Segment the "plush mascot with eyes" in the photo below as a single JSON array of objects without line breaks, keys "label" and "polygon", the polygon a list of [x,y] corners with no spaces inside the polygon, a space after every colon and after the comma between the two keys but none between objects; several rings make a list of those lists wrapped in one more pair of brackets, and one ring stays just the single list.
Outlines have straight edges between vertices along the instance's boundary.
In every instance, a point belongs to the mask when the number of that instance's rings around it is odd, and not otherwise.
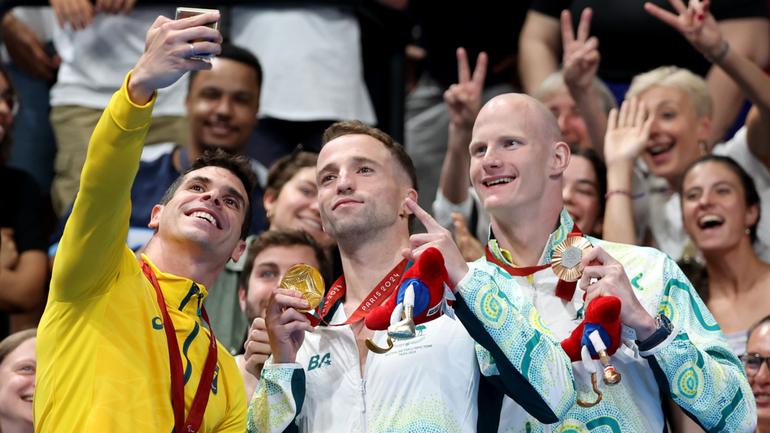
[{"label": "plush mascot with eyes", "polygon": [[[449,279],[442,254],[435,248],[431,248],[425,250],[404,274],[397,292],[384,303],[373,310],[365,319],[365,325],[372,330],[384,330],[402,320],[402,313],[409,304],[413,305],[414,324],[424,323],[439,317],[444,313],[454,315],[450,304],[455,298],[449,287]],[[413,302],[410,296],[409,291],[413,291]]]}]

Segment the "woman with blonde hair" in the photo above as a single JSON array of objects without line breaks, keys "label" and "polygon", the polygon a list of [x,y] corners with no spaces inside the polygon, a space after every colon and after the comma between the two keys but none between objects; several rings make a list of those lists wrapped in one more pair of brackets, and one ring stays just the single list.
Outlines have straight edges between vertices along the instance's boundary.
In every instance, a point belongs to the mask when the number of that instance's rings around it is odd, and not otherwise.
[{"label": "woman with blonde hair", "polygon": [[33,423],[32,404],[35,386],[36,360],[35,348],[36,342],[36,329],[30,329],[11,334],[0,342],[0,432],[5,433],[30,433],[34,432]]},{"label": "woman with blonde hair", "polygon": [[[620,109],[610,114],[605,142],[605,155],[608,183],[604,238],[615,242],[653,244],[677,260],[694,252],[682,224],[679,190],[685,170],[697,158],[710,152],[732,157],[754,178],[766,209],[770,204],[770,106],[770,79],[751,61],[730,49],[708,8],[708,2],[692,0],[686,8],[679,0],[671,0],[677,15],[647,3],[645,7],[651,14],[680,31],[696,49],[730,76],[754,104],[742,129],[730,140],[709,150],[707,143],[711,133],[713,105],[703,79],[686,70],[670,66],[658,68],[635,77]],[[756,251],[763,260],[770,261],[770,220],[760,222]],[[642,182],[631,182],[635,175],[641,169],[644,173]]]}]

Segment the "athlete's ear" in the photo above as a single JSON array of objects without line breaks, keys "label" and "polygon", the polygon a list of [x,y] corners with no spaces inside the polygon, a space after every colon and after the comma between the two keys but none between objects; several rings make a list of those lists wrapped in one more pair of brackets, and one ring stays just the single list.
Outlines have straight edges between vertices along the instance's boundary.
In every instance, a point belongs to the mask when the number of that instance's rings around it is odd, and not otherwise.
[{"label": "athlete's ear", "polygon": [[[410,187],[407,191],[405,198],[409,198],[413,201],[417,202],[418,194],[416,190]],[[413,213],[406,207],[405,201],[403,201],[401,205],[401,210],[400,208],[399,216],[403,218],[408,216]]]},{"label": "athlete's ear", "polygon": [[239,240],[232,253],[231,254],[230,258],[235,262],[237,262],[245,250],[247,245],[245,240]]},{"label": "athlete's ear", "polygon": [[557,142],[553,144],[553,148],[549,175],[552,177],[562,175],[569,163],[571,153],[568,145],[564,142]]},{"label": "athlete's ear", "polygon": [[148,222],[148,227],[152,229],[157,231],[159,227],[160,218],[163,210],[164,209],[164,205],[157,204],[152,207],[151,213],[151,218],[149,224]]}]

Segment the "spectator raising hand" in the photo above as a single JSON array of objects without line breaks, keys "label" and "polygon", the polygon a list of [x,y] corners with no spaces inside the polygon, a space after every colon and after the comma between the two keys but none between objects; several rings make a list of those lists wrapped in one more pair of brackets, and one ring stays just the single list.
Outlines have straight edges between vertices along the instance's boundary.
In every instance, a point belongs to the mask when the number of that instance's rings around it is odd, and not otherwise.
[{"label": "spectator raising hand", "polygon": [[711,0],[691,0],[687,6],[680,0],[669,0],[677,14],[668,11],[654,4],[647,2],[644,6],[646,11],[660,20],[677,30],[702,54],[712,62],[719,63],[727,52],[728,48],[719,28],[718,24],[709,10]]},{"label": "spectator raising hand", "polygon": [[458,83],[451,85],[444,93],[444,100],[448,108],[450,117],[450,123],[470,130],[481,107],[481,97],[487,70],[488,56],[483,52],[479,53],[475,69],[471,75],[467,54],[464,48],[460,47],[457,51],[458,71]]},{"label": "spectator raising hand", "polygon": [[481,52],[478,56],[475,68],[471,75],[466,51],[462,47],[457,49],[458,75],[458,83],[451,85],[444,93],[444,100],[447,106],[450,119],[447,151],[442,168],[439,185],[439,189],[450,202],[455,203],[463,202],[467,197],[467,190],[470,184],[470,180],[468,176],[469,159],[468,148],[474,121],[481,107],[481,99],[487,68],[487,53]]},{"label": "spectator raising hand", "polygon": [[[598,38],[594,36],[589,37],[593,12],[591,8],[587,8],[582,11],[576,34],[573,29],[572,16],[569,10],[563,10],[560,17],[562,44],[563,48],[562,75],[564,83],[577,108],[585,124],[591,145],[598,154],[602,154],[604,134],[606,130],[607,113],[608,107],[602,102],[600,85],[597,76],[601,58],[598,48],[599,44]],[[560,128],[563,128],[562,120],[557,118],[560,123]],[[566,141],[569,136],[563,132]]]},{"label": "spectator raising hand", "polygon": [[605,208],[604,229],[604,239],[612,241],[632,244],[636,243],[632,197],[632,178],[636,159],[643,151],[649,139],[654,116],[650,114],[644,104],[636,98],[632,98],[623,102],[620,109],[612,109],[609,116],[607,130],[605,138],[605,160],[607,168],[607,191]]},{"label": "spectator raising hand", "polygon": [[576,35],[573,30],[571,14],[568,9],[561,12],[561,30],[563,49],[563,74],[565,82],[570,89],[583,90],[590,88],[597,73],[600,61],[600,57],[598,49],[599,41],[595,36],[589,37],[591,21],[594,12],[589,8],[585,8],[581,14]]},{"label": "spectator raising hand", "polygon": [[466,50],[462,47],[457,49],[458,83],[452,84],[444,93],[444,100],[449,113],[448,144],[440,174],[438,191],[433,207],[434,214],[441,225],[448,228],[454,226],[452,212],[460,212],[466,223],[471,213],[469,195],[470,180],[469,176],[470,156],[468,151],[474,122],[480,109],[488,62],[488,55],[484,52],[479,53],[475,67],[472,73],[468,61]]},{"label": "spectator raising hand", "polygon": [[612,109],[609,115],[607,130],[605,137],[605,160],[608,166],[619,163],[633,165],[636,159],[644,148],[650,135],[650,130],[653,118],[648,112],[647,108],[637,98],[632,98],[623,102],[620,109]]}]

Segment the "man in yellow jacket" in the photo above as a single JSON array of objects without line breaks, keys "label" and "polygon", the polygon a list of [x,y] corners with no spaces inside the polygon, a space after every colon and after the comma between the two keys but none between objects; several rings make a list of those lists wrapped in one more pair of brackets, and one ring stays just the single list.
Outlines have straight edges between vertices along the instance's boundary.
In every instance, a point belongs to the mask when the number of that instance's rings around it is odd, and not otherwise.
[{"label": "man in yellow jacket", "polygon": [[243,239],[250,217],[249,195],[255,180],[246,160],[220,152],[207,154],[173,184],[162,201],[153,208],[150,225],[156,232],[139,261],[124,243],[129,223],[131,188],[150,121],[156,89],[170,85],[188,71],[209,69],[211,64],[198,59],[200,54],[218,54],[222,36],[205,25],[220,19],[216,12],[176,21],[160,16],[148,31],[145,52],[112,99],[92,135],[78,195],[55,261],[47,306],[38,331],[38,369],[34,408],[36,432],[237,432],[245,431],[245,405],[243,383],[233,359],[205,327],[207,316],[203,307],[206,290],[230,259],[237,260],[245,248]]}]

